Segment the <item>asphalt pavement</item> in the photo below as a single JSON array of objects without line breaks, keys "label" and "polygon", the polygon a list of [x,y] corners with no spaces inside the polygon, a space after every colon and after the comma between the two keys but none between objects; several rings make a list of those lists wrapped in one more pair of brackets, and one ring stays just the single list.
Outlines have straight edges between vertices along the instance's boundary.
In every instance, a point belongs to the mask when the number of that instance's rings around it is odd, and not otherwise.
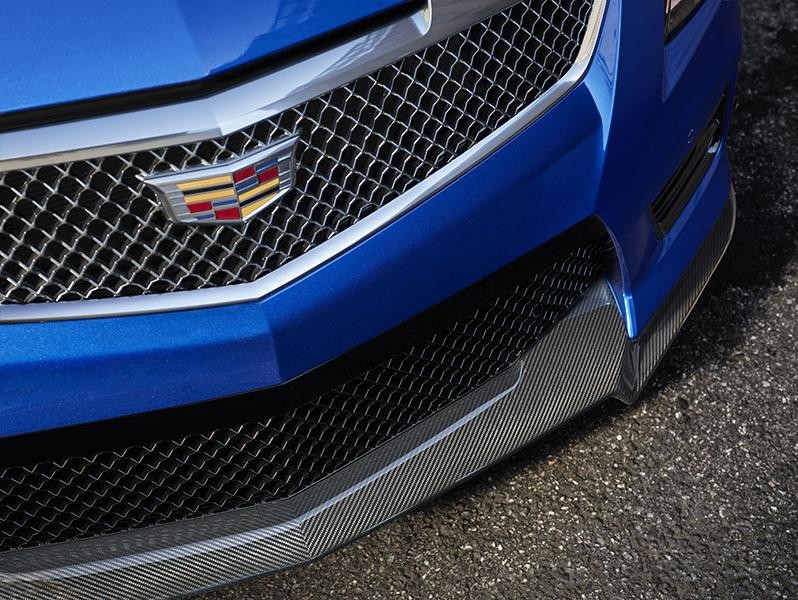
[{"label": "asphalt pavement", "polygon": [[363,598],[712,598],[729,599],[798,598],[798,211],[798,0],[743,0],[746,38],[731,139],[739,211],[736,233],[725,259],[694,312],[637,405],[631,408],[612,402],[593,411],[451,493],[313,564],[200,596],[197,600]]}]

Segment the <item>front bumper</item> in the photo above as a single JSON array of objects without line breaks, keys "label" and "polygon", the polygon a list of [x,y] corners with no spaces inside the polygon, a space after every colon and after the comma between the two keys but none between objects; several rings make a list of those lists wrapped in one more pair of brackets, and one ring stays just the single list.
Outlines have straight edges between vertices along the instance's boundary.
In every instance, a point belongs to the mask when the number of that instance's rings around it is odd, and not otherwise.
[{"label": "front bumper", "polygon": [[607,280],[594,284],[572,310],[523,357],[491,381],[334,474],[286,499],[220,514],[96,538],[0,554],[0,596],[11,598],[148,598],[176,596],[300,564],[320,556],[446,490],[519,449],[608,397],[634,399],[690,312],[725,251],[734,227],[735,205],[733,194],[689,267],[638,340],[630,341]]}]

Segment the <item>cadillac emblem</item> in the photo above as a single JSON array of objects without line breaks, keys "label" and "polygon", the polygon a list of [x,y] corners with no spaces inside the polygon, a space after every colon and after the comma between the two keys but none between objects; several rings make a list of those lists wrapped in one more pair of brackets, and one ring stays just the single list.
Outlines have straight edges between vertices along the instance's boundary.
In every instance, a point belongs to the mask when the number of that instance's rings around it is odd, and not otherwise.
[{"label": "cadillac emblem", "polygon": [[195,224],[236,224],[245,222],[276,202],[294,187],[294,152],[299,136],[284,138],[269,146],[234,160],[210,166],[187,170],[179,173],[159,174],[141,178],[145,183],[153,188],[170,218],[176,222]]}]

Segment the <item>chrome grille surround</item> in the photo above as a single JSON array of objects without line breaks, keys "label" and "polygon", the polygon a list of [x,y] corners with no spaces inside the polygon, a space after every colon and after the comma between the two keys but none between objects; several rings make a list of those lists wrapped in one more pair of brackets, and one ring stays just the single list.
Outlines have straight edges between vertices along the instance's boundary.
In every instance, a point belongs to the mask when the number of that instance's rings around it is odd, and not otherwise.
[{"label": "chrome grille surround", "polygon": [[[360,79],[254,125],[221,138],[120,155],[10,171],[0,175],[0,294],[7,305],[132,296],[220,287],[253,282],[302,255],[407,192],[504,125],[553,86],[575,64],[590,16],[594,0],[531,0],[516,4],[487,20]],[[296,130],[301,133],[296,192],[262,217],[244,226],[201,229],[169,223],[151,192],[143,187],[136,175],[182,169],[237,157]]]}]

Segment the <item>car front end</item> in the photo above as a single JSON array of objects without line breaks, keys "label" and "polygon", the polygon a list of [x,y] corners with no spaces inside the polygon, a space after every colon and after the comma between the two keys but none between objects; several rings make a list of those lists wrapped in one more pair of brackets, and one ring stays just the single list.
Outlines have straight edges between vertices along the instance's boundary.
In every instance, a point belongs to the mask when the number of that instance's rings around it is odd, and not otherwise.
[{"label": "car front end", "polygon": [[[230,8],[201,3],[190,11],[176,2],[110,8],[99,2],[85,24],[54,9],[38,20],[24,20],[0,46],[13,59],[0,68],[0,83],[9,91],[0,109],[0,598],[150,598],[179,596],[313,560],[456,485],[606,399],[634,403],[720,261],[734,228],[735,204],[726,140],[741,44],[739,3],[729,0],[646,2],[626,0],[455,0],[300,3],[276,0]],[[74,50],[57,52],[58,34],[73,32]]]}]

